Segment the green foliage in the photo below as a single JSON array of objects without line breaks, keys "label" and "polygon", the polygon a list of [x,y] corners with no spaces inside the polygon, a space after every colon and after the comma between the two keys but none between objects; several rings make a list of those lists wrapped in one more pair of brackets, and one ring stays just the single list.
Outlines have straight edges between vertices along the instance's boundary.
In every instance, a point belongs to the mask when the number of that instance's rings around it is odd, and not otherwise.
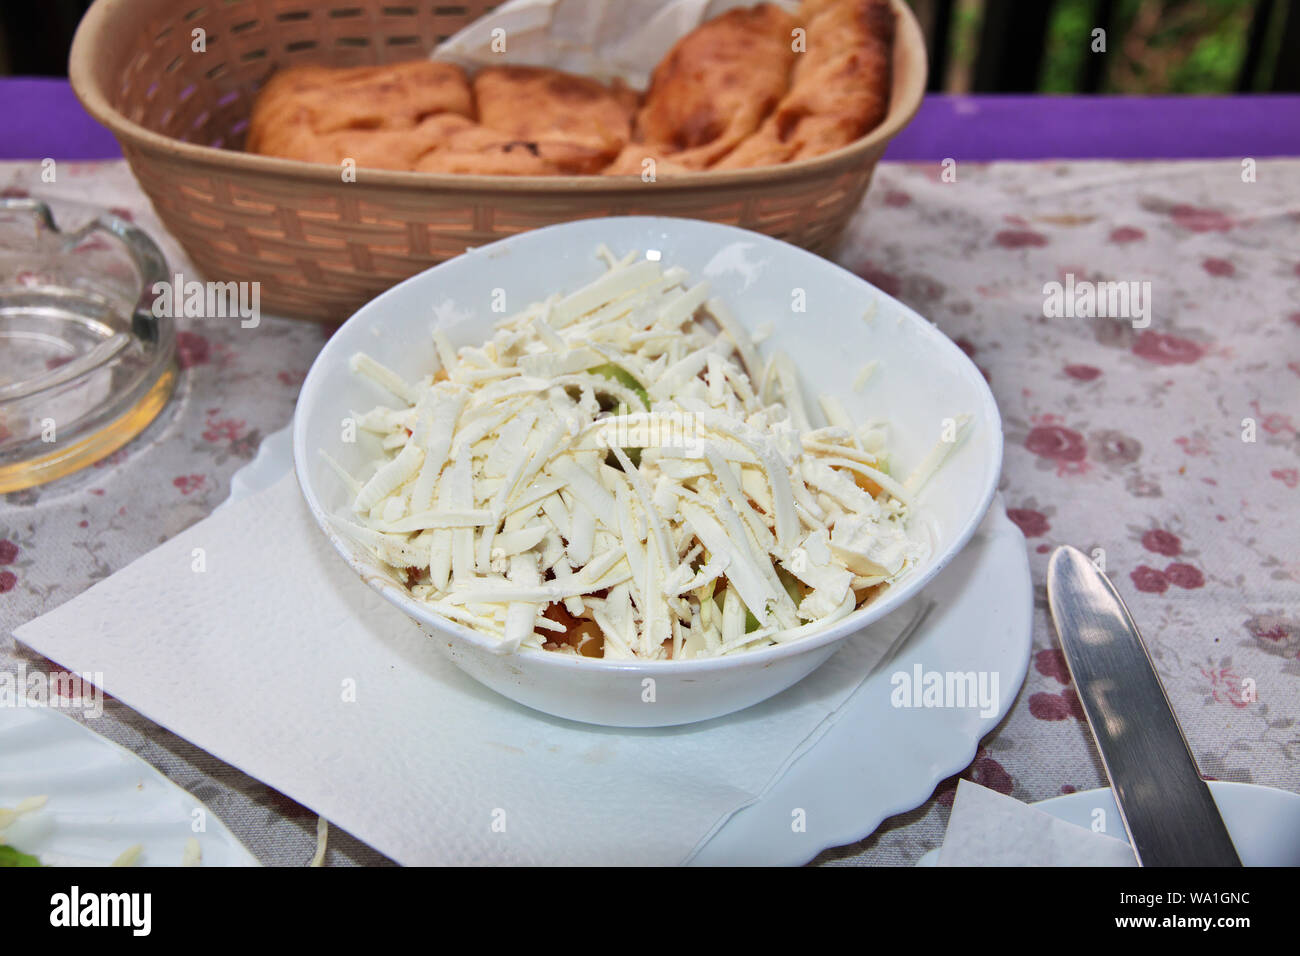
[{"label": "green foliage", "polygon": [[1250,25],[1258,0],[1123,0],[1119,5],[1117,28],[1121,48],[1111,50],[1119,56],[1107,73],[1105,92],[1157,94],[1207,94],[1232,92],[1245,55]]},{"label": "green foliage", "polygon": [[1049,24],[1046,41],[1047,45],[1040,77],[1039,92],[1054,93],[1070,93],[1078,91],[1087,57],[1099,55],[1091,52],[1092,30],[1096,27],[1091,0],[1059,0]]},{"label": "green foliage", "polygon": [[[1089,57],[1104,57],[1102,92],[1130,94],[1209,94],[1234,92],[1246,53],[1251,22],[1263,0],[1116,0],[1110,25],[1099,23],[1101,4],[1096,0],[1055,0],[1046,35],[1039,89],[1040,93],[1080,93]],[[944,88],[958,91],[968,89],[977,53],[985,0],[959,0],[953,5],[950,38],[950,69]],[[1092,53],[1092,31],[1099,27],[1107,27],[1106,53]],[[1268,68],[1277,43],[1264,43],[1264,70]]]}]

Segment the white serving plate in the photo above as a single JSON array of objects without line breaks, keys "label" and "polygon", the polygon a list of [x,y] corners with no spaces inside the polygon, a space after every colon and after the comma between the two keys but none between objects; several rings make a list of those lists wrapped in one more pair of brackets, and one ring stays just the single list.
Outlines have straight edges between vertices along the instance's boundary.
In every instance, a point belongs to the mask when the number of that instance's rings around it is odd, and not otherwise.
[{"label": "white serving plate", "polygon": [[[690,861],[697,865],[798,865],[808,862],[825,849],[850,844],[869,836],[888,817],[914,809],[929,798],[937,784],[970,766],[981,739],[991,732],[1011,708],[1027,674],[1032,643],[1033,589],[1024,537],[1006,515],[1000,496],[972,540],[925,592],[934,603],[921,626],[892,659],[877,667],[843,706],[823,736],[806,750],[757,802],[735,813]],[[919,663],[925,671],[989,671],[999,674],[996,712],[987,716],[974,709],[950,708],[921,709],[893,707],[890,699],[892,674],[910,671]],[[804,833],[792,828],[792,812],[803,809]]]},{"label": "white serving plate", "polygon": [[[471,676],[505,696],[541,711],[574,720],[617,726],[661,726],[699,721],[743,709],[786,689],[824,662],[844,639],[909,601],[957,554],[979,525],[995,492],[1002,455],[1001,425],[995,403],[982,374],[956,345],[924,318],[853,274],[817,256],[772,238],[715,223],[652,217],[620,217],[580,221],[534,230],[476,249],[407,280],[368,303],[337,331],[318,355],[302,387],[294,421],[294,461],[304,497],[331,544],[364,581],[437,638],[433,643]],[[345,419],[384,400],[374,386],[352,374],[347,361],[361,350],[413,381],[437,366],[430,329],[441,326],[455,347],[482,344],[500,317],[490,307],[504,295],[507,313],[588,283],[605,269],[594,252],[603,243],[616,253],[655,251],[664,264],[685,267],[695,282],[704,278],[751,332],[770,322],[774,330],[760,351],[783,350],[799,370],[810,408],[815,394],[834,394],[856,420],[881,419],[891,423],[891,469],[905,476],[930,452],[952,418],[969,413],[973,423],[917,503],[932,543],[930,557],[869,605],[809,638],[724,658],[684,661],[605,661],[534,651],[502,655],[496,639],[450,621],[411,597],[373,557],[336,532],[328,516],[347,514],[349,491],[318,454],[323,448],[358,476],[380,452],[373,435],[348,444],[340,440]],[[643,680],[656,680],[657,707],[642,707]],[[863,390],[852,386],[870,359],[880,364]],[[791,311],[801,296],[807,311]]]},{"label": "white serving plate", "polygon": [[[1027,672],[1032,642],[1033,590],[1024,537],[1007,517],[1000,498],[996,500],[973,538],[926,593],[936,603],[912,638],[843,705],[834,721],[804,747],[758,800],[730,816],[702,843],[690,862],[696,865],[797,865],[807,862],[823,850],[861,840],[875,830],[886,817],[912,809],[927,800],[937,784],[968,766],[980,742],[1008,712]],[[888,700],[890,674],[918,663],[929,669],[989,670],[1000,673],[997,713],[988,717],[962,709],[898,710]],[[291,428],[266,436],[255,459],[232,477],[230,497],[219,508],[272,486],[293,468]],[[798,833],[790,826],[793,808],[805,810],[806,829]]]},{"label": "white serving plate", "polygon": [[64,714],[46,707],[0,707],[0,806],[13,807],[26,797],[48,796],[46,806],[22,816],[3,833],[6,841],[17,849],[37,856],[43,864],[55,866],[105,866],[130,847],[139,843],[143,848],[135,866],[179,866],[189,837],[199,841],[202,866],[255,866],[260,864],[211,811],[140,758]]},{"label": "white serving plate", "polygon": [[[1210,781],[1208,785],[1243,864],[1247,866],[1300,866],[1300,794],[1274,788],[1236,782]],[[1110,788],[1099,788],[1046,799],[1031,805],[1062,820],[1082,827],[1091,828],[1094,811],[1099,808],[1104,811],[1104,819],[1115,822],[1119,832],[1111,834],[1126,839],[1119,811]],[[917,862],[918,866],[937,866],[939,848],[927,853]]]}]

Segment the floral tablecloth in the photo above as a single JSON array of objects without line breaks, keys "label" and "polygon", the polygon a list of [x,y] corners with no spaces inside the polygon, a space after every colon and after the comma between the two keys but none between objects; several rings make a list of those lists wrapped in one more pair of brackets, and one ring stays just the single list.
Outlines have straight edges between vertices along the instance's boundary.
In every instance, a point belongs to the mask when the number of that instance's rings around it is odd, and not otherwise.
[{"label": "floral tablecloth", "polygon": [[[1099,555],[1141,625],[1171,700],[1206,775],[1300,790],[1300,364],[1300,161],[1210,162],[884,164],[836,259],[939,324],[983,369],[1000,404],[1007,438],[1001,495],[1027,538],[1037,596],[1031,670],[1010,714],[984,742],[963,776],[1028,802],[1102,785],[1104,774],[1048,620],[1042,582],[1050,549],[1067,542]],[[252,458],[263,436],[289,423],[300,382],[329,330],[268,317],[255,330],[220,321],[182,322],[178,345],[183,372],[175,399],[141,437],[94,467],[50,485],[5,496],[0,520],[0,668],[31,673],[49,664],[15,643],[7,632],[78,593],[210,512],[228,493],[231,475]],[[261,860],[279,864],[305,864],[315,848],[315,817],[306,809],[111,700],[93,729],[135,751],[211,807]],[[38,163],[0,164],[0,192],[93,201],[126,214],[158,238],[174,269],[192,271],[121,162],[58,165],[57,183],[42,183]],[[871,838],[818,857],[828,864],[909,864],[940,843],[956,781],[952,779],[918,809],[886,821]],[[1060,317],[1049,303],[1053,282],[1072,290],[1108,282],[1136,283],[1149,297],[1128,319]],[[386,862],[360,842],[334,833],[328,863]]]}]

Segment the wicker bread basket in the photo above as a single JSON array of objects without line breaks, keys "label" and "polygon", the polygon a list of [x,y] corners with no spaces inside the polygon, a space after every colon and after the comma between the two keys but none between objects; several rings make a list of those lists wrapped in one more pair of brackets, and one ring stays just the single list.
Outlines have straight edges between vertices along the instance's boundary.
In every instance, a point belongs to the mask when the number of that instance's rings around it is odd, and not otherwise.
[{"label": "wicker bread basket", "polygon": [[[829,155],[784,165],[731,172],[702,172],[644,182],[638,177],[534,177],[458,176],[357,169],[355,182],[344,182],[339,168],[240,152],[256,92],[276,68],[306,63],[351,66],[414,59],[498,4],[469,0],[458,5],[408,0],[96,0],[76,31],[69,71],[73,87],[88,111],[111,130],[163,222],[209,280],[260,281],[262,306],[267,312],[322,321],[339,321],[395,282],[473,247],[531,228],[569,220],[621,214],[652,214],[713,220],[764,232],[815,251],[826,251],[857,208],[885,146],[916,112],[925,87],[926,59],[920,28],[906,3],[892,0],[898,19],[891,106],[885,121],[865,137]],[[197,29],[207,49],[194,52]]]}]

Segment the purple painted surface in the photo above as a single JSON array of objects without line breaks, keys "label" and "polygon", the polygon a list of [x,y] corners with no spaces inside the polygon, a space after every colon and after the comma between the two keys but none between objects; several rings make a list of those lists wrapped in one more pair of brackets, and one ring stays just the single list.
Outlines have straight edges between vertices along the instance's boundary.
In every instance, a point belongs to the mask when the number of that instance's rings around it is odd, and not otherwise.
[{"label": "purple painted surface", "polygon": [[[933,161],[948,157],[966,161],[1071,158],[1182,158],[1300,156],[1300,96],[1158,97],[959,96],[929,95],[915,119],[890,146],[885,158],[904,161]],[[0,79],[0,159],[101,159],[121,155],[114,138],[83,110],[65,80],[5,78]]]},{"label": "purple painted surface", "polygon": [[1300,155],[1300,95],[1270,95],[1207,97],[1088,97],[1003,95],[965,96],[934,95],[927,97],[918,115],[891,144],[885,158],[895,160],[939,160],[947,156],[968,161],[1072,158],[1087,159],[1263,157]]},{"label": "purple painted surface", "polygon": [[120,150],[113,136],[84,110],[66,80],[43,78],[1,78],[0,86],[0,160],[25,160],[51,158],[66,160],[102,159],[121,156]]}]

